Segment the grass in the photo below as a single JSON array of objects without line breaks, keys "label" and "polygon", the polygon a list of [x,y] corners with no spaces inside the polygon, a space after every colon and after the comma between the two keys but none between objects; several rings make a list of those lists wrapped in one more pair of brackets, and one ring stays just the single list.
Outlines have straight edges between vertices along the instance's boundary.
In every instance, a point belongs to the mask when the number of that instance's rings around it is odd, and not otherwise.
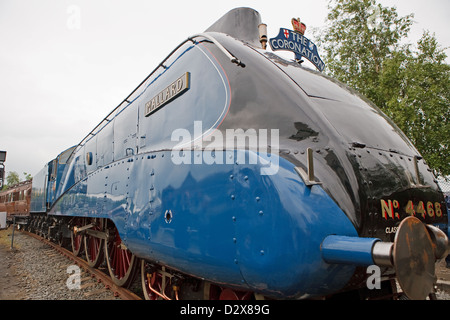
[{"label": "grass", "polygon": [[[11,241],[13,229],[12,226],[7,229],[1,230],[0,231],[0,245],[5,247],[9,249],[11,246]],[[16,243],[14,243],[14,248],[16,249],[20,249],[20,246]],[[15,237],[19,231],[15,230]]]}]

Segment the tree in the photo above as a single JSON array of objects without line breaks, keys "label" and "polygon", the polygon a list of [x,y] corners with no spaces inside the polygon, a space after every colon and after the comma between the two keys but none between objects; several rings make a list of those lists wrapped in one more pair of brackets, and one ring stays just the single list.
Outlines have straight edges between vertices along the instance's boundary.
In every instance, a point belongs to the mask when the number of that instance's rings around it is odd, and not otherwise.
[{"label": "tree", "polygon": [[385,60],[380,76],[380,94],[384,96],[384,110],[405,133],[421,152],[430,166],[439,174],[444,176],[450,174],[450,156],[449,152],[450,130],[450,66],[445,63],[446,55],[439,46],[435,37],[428,32],[424,32],[423,37],[418,41],[417,49],[407,54],[398,51],[393,58]]},{"label": "tree", "polygon": [[9,172],[6,179],[8,187],[19,183],[20,182],[19,175],[17,172],[13,171],[11,172]]},{"label": "tree", "polygon": [[325,62],[329,73],[336,78],[346,83],[364,95],[373,99],[376,104],[379,100],[377,96],[378,78],[384,60],[390,57],[400,46],[400,39],[406,37],[412,23],[413,14],[399,18],[395,8],[384,8],[374,0],[331,0],[329,4],[328,25],[322,34],[319,41],[326,52]]},{"label": "tree", "polygon": [[[6,178],[6,182],[1,189],[4,190],[8,188],[21,182],[20,178],[18,173],[14,171],[10,171],[12,172],[9,172]],[[25,180],[22,181],[27,181],[32,179],[32,175],[25,172],[23,172],[23,173]]]},{"label": "tree", "polygon": [[384,7],[375,0],[330,0],[327,26],[319,36],[319,43],[326,53],[325,60],[329,74],[365,95],[393,119],[396,123],[414,143],[436,174],[445,175],[450,174],[450,164],[448,152],[448,143],[450,139],[448,123],[449,111],[449,65],[445,64],[446,55],[439,46],[435,37],[426,32],[415,48],[410,44],[400,42],[407,38],[412,22],[413,14],[400,18],[395,7]]},{"label": "tree", "polygon": [[27,181],[28,181],[32,179],[33,178],[32,175],[26,172],[23,172],[23,174],[26,182]]}]

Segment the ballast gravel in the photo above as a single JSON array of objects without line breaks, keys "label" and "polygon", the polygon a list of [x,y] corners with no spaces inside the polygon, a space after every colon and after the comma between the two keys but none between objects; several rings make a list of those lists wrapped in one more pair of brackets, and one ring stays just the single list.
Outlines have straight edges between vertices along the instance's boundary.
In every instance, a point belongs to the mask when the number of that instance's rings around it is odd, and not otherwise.
[{"label": "ballast gravel", "polygon": [[44,243],[19,231],[14,232],[13,248],[11,249],[12,228],[0,231],[0,265],[0,300],[114,300],[119,298],[115,297],[112,291],[106,289],[104,284],[98,282],[68,259]]}]

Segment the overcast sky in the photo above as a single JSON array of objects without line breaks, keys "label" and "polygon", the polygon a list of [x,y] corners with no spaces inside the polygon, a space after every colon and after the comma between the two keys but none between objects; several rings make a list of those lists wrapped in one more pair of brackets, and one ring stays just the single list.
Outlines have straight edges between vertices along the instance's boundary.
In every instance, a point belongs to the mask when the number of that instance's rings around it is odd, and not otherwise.
[{"label": "overcast sky", "polygon": [[[251,7],[258,11],[267,25],[269,38],[277,35],[280,27],[291,28],[290,19],[298,16],[311,28],[321,28],[328,12],[326,0],[306,1],[302,0],[268,1],[264,0],[230,1],[192,0],[187,1],[109,0],[0,0],[0,150],[7,150],[6,171],[17,171],[23,180],[23,171],[34,175],[49,161],[62,151],[76,144],[134,89],[179,43],[191,35],[202,32],[229,10],[240,6]],[[435,33],[439,42],[443,47],[450,47],[449,16],[450,0],[380,0],[384,6],[396,6],[400,15],[415,14],[415,23],[408,42],[416,43],[425,28]]]}]

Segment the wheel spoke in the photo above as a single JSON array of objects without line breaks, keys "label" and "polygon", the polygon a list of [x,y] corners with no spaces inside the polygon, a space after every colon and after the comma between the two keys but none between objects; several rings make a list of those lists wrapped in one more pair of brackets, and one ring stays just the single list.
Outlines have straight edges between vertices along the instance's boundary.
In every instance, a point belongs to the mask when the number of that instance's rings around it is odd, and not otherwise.
[{"label": "wheel spoke", "polygon": [[[81,253],[82,249],[83,239],[83,235],[81,234],[74,234],[76,233],[72,230],[71,236],[72,250],[75,256],[77,256]],[[80,227],[84,225],[84,219],[82,218],[77,218],[74,222],[74,227]]]},{"label": "wheel spoke", "polygon": [[[85,237],[85,242],[86,260],[90,266],[96,268],[102,264],[104,256],[103,251],[103,240],[87,234]],[[101,219],[96,219],[94,218],[89,221],[85,223],[91,223],[95,225],[92,230],[103,232],[104,231],[103,220]]]},{"label": "wheel spoke", "polygon": [[118,232],[115,227],[110,229],[110,240],[105,243],[106,259],[111,277],[115,284],[121,286],[126,286],[130,284],[133,279],[135,273],[136,261],[136,257],[127,249],[122,247],[122,242]]}]

